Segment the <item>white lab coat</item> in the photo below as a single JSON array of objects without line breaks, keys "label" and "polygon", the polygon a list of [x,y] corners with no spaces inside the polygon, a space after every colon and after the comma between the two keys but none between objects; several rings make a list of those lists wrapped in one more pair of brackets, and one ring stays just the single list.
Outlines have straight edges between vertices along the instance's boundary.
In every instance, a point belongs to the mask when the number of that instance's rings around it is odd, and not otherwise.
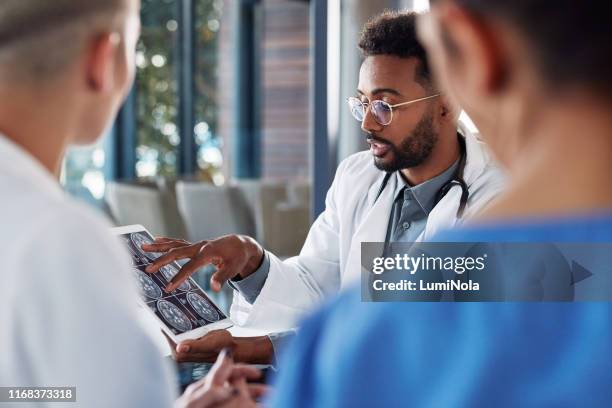
[{"label": "white lab coat", "polygon": [[[57,407],[148,407],[171,407],[176,396],[176,382],[160,351],[139,325],[137,318],[138,292],[131,276],[128,255],[109,231],[110,226],[91,210],[69,198],[45,169],[20,147],[0,135],[0,244],[2,256],[0,318],[0,386],[76,386],[77,403],[48,404]],[[18,407],[37,405],[30,403],[0,404]]]},{"label": "white lab coat", "polygon": [[[398,178],[391,177],[381,195],[376,199],[385,173],[375,167],[371,153],[365,150],[350,156],[340,164],[326,198],[326,209],[314,222],[299,255],[282,261],[270,253],[270,271],[262,290],[255,302],[251,305],[235,290],[230,317],[239,325],[273,331],[285,330],[295,326],[299,318],[326,298],[359,279],[361,275],[361,242],[384,242]],[[464,135],[466,143],[466,163],[463,176],[469,190],[469,199],[462,219],[468,218],[492,200],[503,187],[503,174],[493,161],[485,145],[461,125],[460,133]],[[425,229],[417,241],[427,240],[441,230],[452,227],[460,221],[457,216],[462,189],[456,184],[444,197],[429,214]]]}]

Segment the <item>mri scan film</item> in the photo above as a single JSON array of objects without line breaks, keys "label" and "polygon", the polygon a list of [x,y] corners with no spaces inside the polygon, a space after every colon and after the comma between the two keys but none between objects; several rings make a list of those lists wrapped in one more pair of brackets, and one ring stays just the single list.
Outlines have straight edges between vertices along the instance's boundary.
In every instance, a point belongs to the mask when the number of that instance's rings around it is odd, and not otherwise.
[{"label": "mri scan film", "polygon": [[145,231],[120,235],[130,253],[133,265],[133,274],[144,302],[166,325],[174,334],[178,335],[209,324],[225,319],[226,317],[222,311],[218,309],[197,284],[190,278],[182,284],[174,291],[168,294],[164,289],[170,280],[178,273],[180,266],[175,262],[163,267],[157,272],[152,274],[145,272],[145,268],[163,254],[146,252],[141,249],[143,244],[151,243],[155,240]]}]

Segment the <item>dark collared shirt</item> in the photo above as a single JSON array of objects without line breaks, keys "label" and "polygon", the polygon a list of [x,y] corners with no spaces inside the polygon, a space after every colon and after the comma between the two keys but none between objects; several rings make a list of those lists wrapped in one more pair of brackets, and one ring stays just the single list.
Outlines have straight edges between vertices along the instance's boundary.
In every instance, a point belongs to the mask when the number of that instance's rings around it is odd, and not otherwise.
[{"label": "dark collared shirt", "polygon": [[436,200],[439,192],[445,184],[452,180],[456,172],[459,165],[459,160],[458,160],[441,174],[416,186],[410,186],[402,176],[400,172],[396,172],[397,182],[395,197],[388,224],[387,237],[387,242],[415,242],[424,230],[426,225],[429,214],[437,204]]}]

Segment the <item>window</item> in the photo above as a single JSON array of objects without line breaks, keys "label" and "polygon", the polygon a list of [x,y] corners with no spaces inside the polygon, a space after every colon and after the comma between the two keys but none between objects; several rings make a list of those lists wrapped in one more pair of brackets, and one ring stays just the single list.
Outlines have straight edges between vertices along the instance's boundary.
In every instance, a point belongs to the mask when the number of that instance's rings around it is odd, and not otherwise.
[{"label": "window", "polygon": [[219,103],[219,73],[221,26],[225,3],[221,0],[197,0],[195,4],[195,28],[194,39],[195,44],[194,91],[194,132],[197,149],[197,165],[200,178],[211,180],[218,184],[223,183],[222,168],[223,163],[222,148],[222,139],[219,135],[219,118],[220,114]]},{"label": "window", "polygon": [[95,145],[86,147],[75,147],[70,149],[63,163],[60,180],[66,191],[97,207],[102,207],[102,200],[105,194],[106,184],[111,172],[111,162],[110,158],[112,149],[112,133],[110,133],[99,140]]},{"label": "window", "polygon": [[[221,144],[218,135],[218,101],[217,94],[218,58],[218,46],[224,0],[193,0],[193,16],[180,16],[182,2],[174,0],[144,0],[142,4],[142,34],[137,53],[136,101],[137,123],[136,174],[137,178],[164,177],[173,178],[179,176],[178,163],[180,156],[181,137],[194,137],[199,178],[222,182],[221,169],[222,163]],[[180,85],[179,78],[182,73],[181,64],[193,64],[193,108],[194,120],[189,128],[194,130],[191,134],[179,134]],[[181,60],[181,24],[188,24],[193,33],[193,61]]]},{"label": "window", "polygon": [[141,38],[137,48],[137,71],[135,88],[136,100],[136,177],[147,178],[160,176],[175,177],[177,173],[178,147],[180,143],[178,128],[178,55],[179,35],[178,8],[175,0],[143,0],[141,9],[142,29]]}]

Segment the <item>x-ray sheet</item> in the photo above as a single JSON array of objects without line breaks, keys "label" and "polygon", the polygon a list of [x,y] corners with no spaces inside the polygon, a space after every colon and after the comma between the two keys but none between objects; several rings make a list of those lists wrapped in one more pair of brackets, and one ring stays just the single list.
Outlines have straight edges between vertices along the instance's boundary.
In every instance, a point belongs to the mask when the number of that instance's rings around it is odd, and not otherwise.
[{"label": "x-ray sheet", "polygon": [[219,310],[195,282],[190,278],[174,291],[170,293],[163,291],[169,281],[177,274],[180,267],[176,262],[162,267],[158,272],[151,274],[145,272],[145,268],[163,254],[146,252],[141,249],[143,244],[151,243],[155,240],[145,231],[120,235],[132,256],[133,272],[141,292],[142,298],[148,307],[177,335],[199,328],[226,318],[223,312]]}]

